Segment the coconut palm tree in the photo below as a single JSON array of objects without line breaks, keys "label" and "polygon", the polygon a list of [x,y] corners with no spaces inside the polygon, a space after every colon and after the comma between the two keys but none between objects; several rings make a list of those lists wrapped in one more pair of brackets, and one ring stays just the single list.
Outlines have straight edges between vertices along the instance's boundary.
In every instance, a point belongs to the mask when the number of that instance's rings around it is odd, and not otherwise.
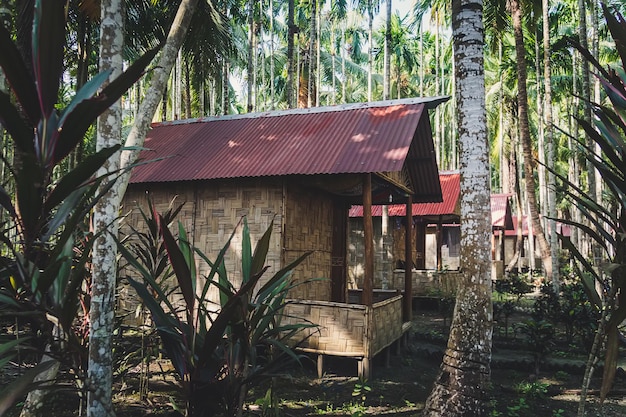
[{"label": "coconut palm tree", "polygon": [[545,236],[543,227],[540,221],[536,192],[536,188],[534,176],[534,168],[536,164],[534,160],[529,122],[529,108],[527,86],[526,87],[527,77],[526,53],[522,23],[522,6],[519,0],[511,0],[510,4],[514,34],[517,68],[519,135],[523,150],[526,195],[529,209],[529,220],[532,224],[532,229],[539,245],[541,257],[546,276],[552,277],[552,262],[550,246]]},{"label": "coconut palm tree", "polygon": [[490,367],[492,323],[491,282],[491,252],[489,241],[491,233],[490,182],[484,81],[482,4],[480,0],[453,0],[452,11],[454,49],[456,65],[455,69],[457,113],[461,147],[461,235],[462,243],[461,262],[464,275],[459,285],[447,349],[437,378],[425,405],[423,416],[485,416]]}]

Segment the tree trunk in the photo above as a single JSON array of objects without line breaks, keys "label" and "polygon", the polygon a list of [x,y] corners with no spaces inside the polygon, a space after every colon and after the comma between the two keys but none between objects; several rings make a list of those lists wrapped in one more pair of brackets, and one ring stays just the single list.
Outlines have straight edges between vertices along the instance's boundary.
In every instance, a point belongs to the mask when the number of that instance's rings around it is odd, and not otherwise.
[{"label": "tree trunk", "polygon": [[368,0],[367,12],[368,14],[368,101],[372,102],[372,91],[373,87],[372,83],[373,71],[373,22],[374,18],[373,13],[373,4],[372,0]]},{"label": "tree trunk", "polygon": [[[511,0],[510,4],[512,15],[515,43],[517,65],[518,95],[518,104],[519,134],[523,149],[525,184],[529,209],[529,224],[532,224],[532,229],[538,240],[542,262],[547,277],[552,277],[552,263],[550,247],[546,238],[542,227],[540,223],[535,189],[534,170],[535,162],[533,158],[528,115],[528,97],[526,85],[527,77],[525,59],[525,51],[522,24],[522,12],[520,4],[518,0]],[[529,255],[534,258],[534,252]]]},{"label": "tree trunk", "polygon": [[248,0],[248,28],[249,32],[248,37],[248,50],[247,73],[247,112],[250,113],[254,111],[254,57],[256,53],[255,49],[256,45],[255,39],[254,4],[254,0]]},{"label": "tree trunk", "polygon": [[544,78],[544,116],[545,124],[544,128],[545,138],[545,142],[547,146],[547,164],[548,169],[547,178],[548,213],[550,229],[550,249],[552,265],[552,274],[546,278],[551,280],[554,288],[557,293],[559,288],[558,239],[556,231],[556,212],[556,184],[555,175],[551,172],[555,167],[554,163],[555,155],[555,148],[552,122],[552,99],[550,58],[551,54],[549,18],[548,14],[549,6],[549,0],[542,0],[543,18]]},{"label": "tree trunk", "polygon": [[[582,83],[580,92],[583,109],[583,119],[591,124],[591,112],[590,101],[591,97],[590,78],[589,63],[583,59],[581,63],[582,71],[581,77]],[[584,50],[589,50],[587,30],[586,5],[584,0],[578,0],[579,20],[578,32],[580,45]],[[588,190],[588,195],[596,201],[596,191],[595,168],[591,162],[587,160]],[[593,148],[595,145],[591,139],[587,136],[588,145]]]},{"label": "tree trunk", "polygon": [[[128,168],[136,161],[139,151],[143,144],[154,114],[158,106],[179,50],[182,45],[198,0],[182,0],[169,32],[157,64],[154,68],[149,87],[142,102],[137,116],[125,142],[125,146],[131,148],[121,153],[121,168]],[[120,195],[123,195],[127,187],[130,176],[128,172],[118,180],[118,186],[120,190]]]},{"label": "tree trunk", "polygon": [[312,107],[315,103],[316,92],[315,94],[316,87],[315,84],[317,70],[316,66],[317,62],[316,54],[317,32],[317,0],[312,0],[311,4],[310,33],[308,59],[309,69],[308,73],[307,102],[307,107]]},{"label": "tree trunk", "polygon": [[270,38],[270,100],[270,110],[274,110],[275,106],[275,72],[274,65],[275,57],[274,34],[274,9],[273,0],[269,0],[270,18],[269,26]]},{"label": "tree trunk", "polygon": [[423,415],[427,417],[454,416],[482,416],[486,414],[487,391],[490,378],[490,366],[492,331],[491,274],[491,226],[489,152],[486,119],[483,50],[482,4],[480,0],[452,0],[452,20],[456,83],[457,114],[461,149],[461,263],[464,273],[458,291],[448,343],[439,374],[435,382],[434,387],[426,402]]},{"label": "tree trunk", "polygon": [[390,95],[391,74],[390,70],[391,50],[392,35],[391,30],[392,1],[393,0],[386,0],[386,19],[384,60],[384,74],[383,97],[384,100],[390,100]]},{"label": "tree trunk", "polygon": [[286,92],[286,97],[288,108],[294,108],[296,104],[295,99],[295,86],[294,88],[295,78],[294,41],[296,31],[296,27],[294,23],[294,16],[295,4],[294,0],[289,0],[288,5],[288,34],[287,57],[287,82],[285,90]]},{"label": "tree trunk", "polygon": [[[92,252],[92,278],[89,320],[90,319],[87,413],[91,417],[101,417],[114,415],[112,407],[112,336],[114,329],[114,299],[117,271],[116,254],[117,222],[121,196],[117,188],[113,187],[98,201],[94,209],[93,222],[96,238]],[[122,0],[102,0],[101,5],[100,58],[99,65],[101,71],[112,70],[109,80],[116,78],[123,71],[123,38],[124,6]],[[122,112],[119,100],[98,117],[96,151],[121,144]],[[98,172],[98,176],[114,173],[119,169],[120,160],[117,152],[103,166]]]}]

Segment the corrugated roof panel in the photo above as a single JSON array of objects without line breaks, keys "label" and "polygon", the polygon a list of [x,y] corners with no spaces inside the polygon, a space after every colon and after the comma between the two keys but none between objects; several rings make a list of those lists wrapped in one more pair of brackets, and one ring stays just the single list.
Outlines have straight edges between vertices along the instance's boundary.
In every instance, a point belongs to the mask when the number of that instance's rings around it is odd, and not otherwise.
[{"label": "corrugated roof panel", "polygon": [[[455,172],[441,172],[439,176],[443,200],[442,202],[434,203],[414,203],[412,206],[412,215],[425,217],[448,216],[460,216],[459,198],[460,192],[460,174]],[[406,216],[406,204],[391,204],[388,209],[388,216]],[[363,213],[363,207],[359,205],[353,205],[349,212],[349,217],[362,217]],[[382,206],[372,206],[372,216],[382,216]]]},{"label": "corrugated roof panel", "polygon": [[[148,134],[144,147],[149,148],[140,155],[143,160],[164,159],[134,168],[131,183],[160,182],[301,174],[305,175],[397,171],[402,169],[424,108],[438,104],[443,99],[426,99],[371,103],[354,106],[299,110],[232,117],[213,118],[157,124]],[[432,142],[429,129],[427,138],[416,142]],[[433,177],[424,171],[425,178]],[[419,155],[427,160],[429,155]]]},{"label": "corrugated roof panel", "polygon": [[490,199],[491,201],[492,225],[494,227],[500,228],[513,229],[513,226],[509,198],[512,194],[492,194]]}]

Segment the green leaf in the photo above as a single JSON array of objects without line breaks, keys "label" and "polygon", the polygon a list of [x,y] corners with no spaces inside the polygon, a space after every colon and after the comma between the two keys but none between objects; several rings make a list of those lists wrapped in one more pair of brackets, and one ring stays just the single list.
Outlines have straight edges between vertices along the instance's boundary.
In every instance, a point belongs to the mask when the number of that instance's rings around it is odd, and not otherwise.
[{"label": "green leaf", "polygon": [[603,2],[602,6],[607,25],[613,38],[618,53],[622,62],[622,68],[626,68],[626,36],[624,18],[618,13],[613,14]]},{"label": "green leaf", "polygon": [[141,76],[159,50],[160,46],[147,52],[130,66],[127,70],[106,86],[97,96],[83,100],[76,104],[74,108],[66,114],[63,115],[63,123],[58,126],[59,130],[58,142],[55,149],[54,157],[54,161],[60,161],[68,155],[76,146],[99,115],[119,99]]},{"label": "green leaf", "polygon": [[17,338],[4,343],[0,344],[0,355],[3,355],[12,350],[20,344],[30,339],[30,337],[26,336],[25,337]]},{"label": "green leaf", "polygon": [[251,268],[251,273],[256,274],[262,270],[265,265],[266,260],[269,249],[271,236],[273,228],[274,220],[273,218],[267,229],[261,238],[258,242],[255,248]]},{"label": "green leaf", "polygon": [[[30,77],[30,72],[25,64],[19,51],[13,41],[10,33],[0,23],[0,49],[2,52],[0,55],[0,65],[10,86],[27,117],[34,126],[41,117],[41,114],[37,92],[34,80]],[[2,112],[3,118],[10,119],[9,115]]]},{"label": "green leaf", "polygon": [[4,127],[11,137],[17,149],[21,151],[21,152],[30,153],[34,152],[33,144],[34,142],[34,135],[32,127],[30,128],[24,121],[20,113],[11,102],[9,95],[1,91],[0,92],[0,124]]},{"label": "green leaf", "polygon": [[242,268],[242,281],[243,283],[247,282],[250,278],[251,274],[251,268],[252,256],[250,234],[246,216],[243,219],[242,242],[242,252],[241,256]]},{"label": "green leaf", "polygon": [[66,0],[37,0],[35,5],[32,48],[33,58],[33,69],[39,95],[40,105],[45,119],[53,112],[58,99],[59,86],[63,69],[63,56],[65,41],[65,14]]},{"label": "green leaf", "polygon": [[173,269],[182,294],[185,301],[189,317],[193,317],[195,304],[195,298],[194,285],[192,282],[191,272],[187,263],[184,255],[180,249],[166,224],[164,224],[164,219],[159,214],[159,220],[161,232],[170,263]]},{"label": "green leaf", "polygon": [[[197,279],[195,260],[193,256],[193,250],[190,243],[185,229],[183,223],[179,221],[178,223],[179,239],[179,248],[184,258],[190,272],[190,279],[193,293],[196,294],[196,277]],[[167,221],[166,217],[162,217],[163,222]]]},{"label": "green leaf", "polygon": [[37,375],[51,368],[57,361],[50,360],[39,364],[32,368],[28,369],[25,373],[9,384],[5,385],[5,388],[0,393],[0,416],[10,409],[18,400],[30,390],[30,385]]},{"label": "green leaf", "polygon": [[114,146],[102,149],[86,158],[77,166],[72,170],[64,175],[56,185],[45,200],[44,211],[49,213],[58,205],[62,202],[78,189],[85,185],[89,180],[93,180],[93,177],[99,169],[103,166],[107,159],[120,149],[121,145],[114,145]]},{"label": "green leaf", "polygon": [[62,110],[58,125],[62,126],[67,117],[77,106],[81,102],[93,97],[98,91],[98,90],[109,77],[113,70],[109,69],[101,72],[89,80],[73,97],[69,105]]}]

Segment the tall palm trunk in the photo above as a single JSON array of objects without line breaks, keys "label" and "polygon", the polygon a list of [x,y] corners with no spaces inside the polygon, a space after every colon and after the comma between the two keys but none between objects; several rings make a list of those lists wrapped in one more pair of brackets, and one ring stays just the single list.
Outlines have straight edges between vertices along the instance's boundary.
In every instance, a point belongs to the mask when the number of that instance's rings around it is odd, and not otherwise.
[{"label": "tall palm trunk", "polygon": [[[535,162],[533,158],[528,115],[528,95],[526,85],[527,77],[525,59],[525,50],[522,25],[522,12],[519,0],[511,0],[510,4],[512,15],[515,43],[517,65],[518,95],[518,107],[519,129],[520,140],[522,144],[523,152],[525,180],[525,184],[529,209],[529,224],[532,224],[532,229],[538,241],[540,250],[541,257],[546,276],[552,277],[552,262],[550,248],[539,219],[534,176],[534,170]],[[533,252],[529,256],[534,257]]]},{"label": "tall palm trunk", "polygon": [[[115,240],[117,236],[117,221],[122,195],[117,187],[113,187],[98,201],[94,209],[93,218],[94,229],[97,237],[93,245],[92,281],[89,319],[90,323],[88,380],[90,384],[87,397],[87,416],[92,417],[102,417],[112,415],[112,383],[113,349],[111,336],[114,329],[114,306],[117,269],[117,248]],[[112,70],[109,80],[116,78],[123,70],[123,24],[124,20],[123,3],[119,0],[102,0],[101,5],[100,56],[100,71]],[[96,151],[121,143],[122,113],[121,105],[118,101],[98,117]],[[120,156],[116,153],[106,162],[98,172],[98,177],[117,172],[120,166]]]},{"label": "tall palm trunk", "polygon": [[545,124],[544,128],[545,140],[547,147],[547,164],[548,170],[547,177],[547,193],[548,213],[550,229],[550,243],[552,266],[552,275],[547,277],[552,283],[555,290],[559,288],[558,242],[556,230],[556,222],[552,219],[556,218],[556,184],[555,177],[552,171],[554,169],[555,149],[552,121],[552,95],[551,72],[550,60],[551,52],[550,37],[549,14],[549,0],[542,0],[543,16],[543,45],[544,53],[543,57],[544,81],[544,116]]},{"label": "tall palm trunk", "polygon": [[[581,96],[581,103],[583,107],[583,119],[591,124],[591,109],[590,104],[591,100],[590,77],[589,64],[586,60],[582,60],[581,64],[582,70],[582,83],[580,92]],[[585,50],[589,50],[587,28],[587,18],[586,5],[584,0],[578,0],[579,20],[578,32],[580,44]],[[589,195],[595,200],[596,198],[596,189],[595,168],[591,162],[587,160],[588,191]],[[591,140],[587,138],[589,146],[594,146]]]},{"label": "tall palm trunk", "polygon": [[287,103],[289,108],[294,108],[296,104],[295,99],[295,88],[294,84],[296,79],[295,74],[294,44],[296,29],[294,22],[295,4],[295,0],[288,0],[288,33],[287,56],[287,82],[285,90]]},{"label": "tall palm trunk", "polygon": [[317,89],[315,84],[317,68],[316,69],[317,59],[316,53],[317,33],[317,0],[311,0],[311,8],[309,44],[309,54],[308,52],[309,67],[307,85],[307,107],[311,107],[315,104],[316,90]]},{"label": "tall palm trunk", "polygon": [[368,101],[372,101],[373,93],[373,54],[373,23],[374,17],[373,4],[372,0],[368,0],[367,4],[368,22]]},{"label": "tall palm trunk", "polygon": [[384,72],[383,99],[386,100],[390,99],[391,71],[390,65],[391,59],[391,46],[392,38],[391,27],[392,5],[392,0],[386,0],[386,27],[385,34],[384,67]]},{"label": "tall palm trunk", "polygon": [[457,114],[461,148],[461,263],[464,274],[459,285],[448,343],[439,374],[425,405],[423,416],[428,417],[453,416],[482,416],[486,414],[487,393],[490,377],[490,366],[492,331],[491,272],[491,249],[490,245],[491,227],[489,156],[485,104],[482,10],[481,0],[452,0],[452,20],[455,67]]},{"label": "tall palm trunk", "polygon": [[270,110],[273,110],[275,107],[275,87],[274,60],[275,56],[274,51],[275,47],[274,42],[274,5],[273,0],[269,0],[270,18],[269,26],[270,36]]},{"label": "tall palm trunk", "polygon": [[[121,169],[127,168],[137,161],[140,149],[143,145],[153,117],[167,84],[169,76],[190,24],[191,18],[196,8],[198,0],[182,0],[180,4],[157,63],[154,67],[150,83],[125,143],[126,150],[121,153]],[[120,195],[124,194],[130,178],[129,174],[125,174],[118,182]]]},{"label": "tall palm trunk", "polygon": [[247,76],[247,112],[249,113],[254,111],[254,81],[255,77],[254,58],[256,54],[255,24],[254,19],[254,0],[249,0],[248,5],[248,49]]}]

